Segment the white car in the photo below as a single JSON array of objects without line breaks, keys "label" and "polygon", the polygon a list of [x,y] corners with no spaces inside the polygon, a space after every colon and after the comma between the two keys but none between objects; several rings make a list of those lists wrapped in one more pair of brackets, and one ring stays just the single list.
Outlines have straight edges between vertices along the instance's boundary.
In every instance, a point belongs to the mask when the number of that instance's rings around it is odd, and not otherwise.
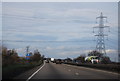
[{"label": "white car", "polygon": [[91,63],[94,64],[98,64],[99,62],[99,57],[95,57],[91,59]]}]

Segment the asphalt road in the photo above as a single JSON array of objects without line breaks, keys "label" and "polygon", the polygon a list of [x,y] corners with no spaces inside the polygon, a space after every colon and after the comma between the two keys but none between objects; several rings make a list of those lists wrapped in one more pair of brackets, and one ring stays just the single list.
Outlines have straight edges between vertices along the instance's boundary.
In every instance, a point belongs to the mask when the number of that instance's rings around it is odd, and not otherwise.
[{"label": "asphalt road", "polygon": [[[64,64],[57,64],[53,63],[49,62],[51,63],[45,63],[30,75],[28,76],[30,77],[26,77],[27,79],[27,81],[29,81],[33,79],[118,79],[118,73],[111,72],[102,70],[95,69],[83,67],[70,65]],[[17,77],[20,79],[24,77],[22,74],[21,76]]]}]

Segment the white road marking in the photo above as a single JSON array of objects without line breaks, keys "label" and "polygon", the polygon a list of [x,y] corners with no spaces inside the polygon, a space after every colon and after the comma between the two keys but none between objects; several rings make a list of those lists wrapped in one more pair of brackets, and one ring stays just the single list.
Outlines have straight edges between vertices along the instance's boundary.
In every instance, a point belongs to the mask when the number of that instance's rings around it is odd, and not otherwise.
[{"label": "white road marking", "polygon": [[66,65],[69,66],[71,65]]},{"label": "white road marking", "polygon": [[79,73],[74,73],[77,75],[79,75]]},{"label": "white road marking", "polygon": [[106,71],[102,70],[94,69],[85,67],[81,67],[69,65],[66,66],[68,66],[75,67],[80,69],[81,68],[91,70],[103,72],[109,73],[117,75],[120,75],[120,74],[113,72]]},{"label": "white road marking", "polygon": [[70,69],[67,71],[72,71]]},{"label": "white road marking", "polygon": [[45,63],[44,61],[43,67],[42,65],[36,72],[35,72],[25,81],[28,81],[38,72],[44,67]]}]

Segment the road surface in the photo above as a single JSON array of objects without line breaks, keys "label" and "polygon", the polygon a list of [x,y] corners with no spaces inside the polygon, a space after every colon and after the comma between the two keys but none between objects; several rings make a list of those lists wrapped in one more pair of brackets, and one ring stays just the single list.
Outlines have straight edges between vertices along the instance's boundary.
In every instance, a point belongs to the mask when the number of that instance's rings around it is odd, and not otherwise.
[{"label": "road surface", "polygon": [[27,81],[31,81],[33,79],[118,79],[118,73],[111,72],[102,70],[95,69],[83,67],[70,65],[64,64],[56,64],[51,62],[49,63],[45,63],[30,75],[28,76],[30,77],[26,77],[23,75],[21,75],[16,78],[21,79],[27,79]]}]

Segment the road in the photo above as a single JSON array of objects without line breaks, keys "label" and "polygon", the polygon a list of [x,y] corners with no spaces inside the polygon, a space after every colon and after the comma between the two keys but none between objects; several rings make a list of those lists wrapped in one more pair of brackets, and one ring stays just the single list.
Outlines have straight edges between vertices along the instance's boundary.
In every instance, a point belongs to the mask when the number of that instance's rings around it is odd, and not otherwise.
[{"label": "road", "polygon": [[83,67],[70,65],[64,64],[56,64],[51,62],[49,63],[45,63],[39,68],[38,69],[38,70],[33,73],[27,78],[28,80],[26,81],[31,81],[33,79],[118,79],[118,74],[113,72],[106,71],[95,69]]}]

